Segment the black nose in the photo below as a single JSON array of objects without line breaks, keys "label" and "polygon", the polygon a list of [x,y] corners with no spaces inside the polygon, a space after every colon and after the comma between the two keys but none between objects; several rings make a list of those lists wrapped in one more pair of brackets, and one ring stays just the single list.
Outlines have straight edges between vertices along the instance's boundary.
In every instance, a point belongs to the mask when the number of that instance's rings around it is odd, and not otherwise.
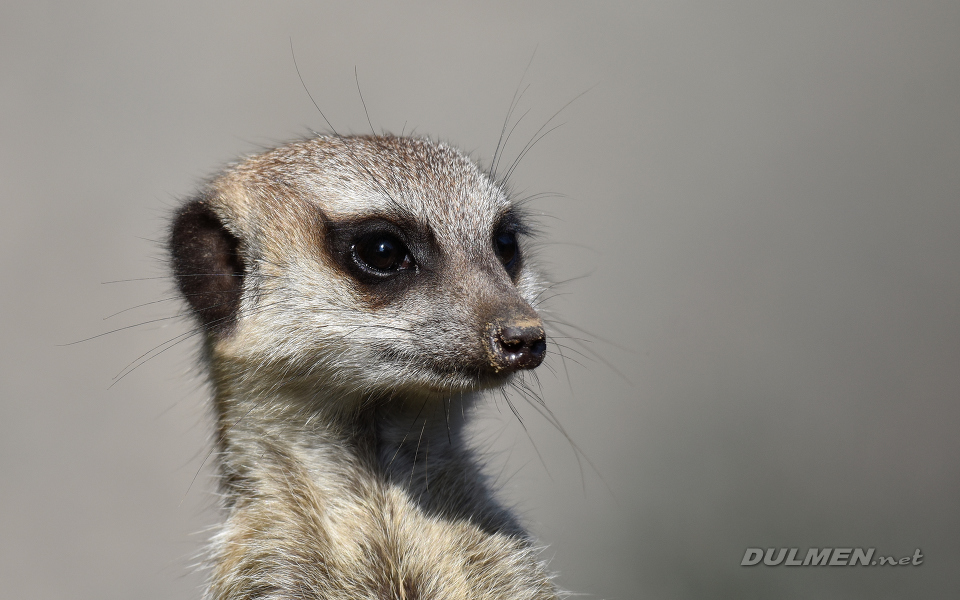
[{"label": "black nose", "polygon": [[508,324],[492,327],[491,344],[492,348],[494,368],[498,371],[514,371],[522,369],[532,369],[540,365],[543,360],[546,348],[545,333],[541,325],[517,325]]}]

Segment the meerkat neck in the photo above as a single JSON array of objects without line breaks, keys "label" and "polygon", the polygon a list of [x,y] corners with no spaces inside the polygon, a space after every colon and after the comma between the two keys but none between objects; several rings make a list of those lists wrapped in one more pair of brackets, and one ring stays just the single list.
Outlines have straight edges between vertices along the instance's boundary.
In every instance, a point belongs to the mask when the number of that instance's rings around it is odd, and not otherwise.
[{"label": "meerkat neck", "polygon": [[[277,464],[295,464],[298,472],[322,489],[341,494],[359,475],[411,498],[426,511],[452,518],[466,518],[492,530],[522,535],[516,520],[493,499],[473,452],[465,440],[465,421],[476,398],[469,394],[440,401],[404,398],[357,398],[340,391],[316,390],[309,394],[283,389],[253,391],[238,385],[222,385],[216,391],[221,469],[229,505],[262,496],[277,483],[272,479],[291,476]],[[341,502],[357,501],[343,496]],[[351,410],[330,407],[352,406]]]}]

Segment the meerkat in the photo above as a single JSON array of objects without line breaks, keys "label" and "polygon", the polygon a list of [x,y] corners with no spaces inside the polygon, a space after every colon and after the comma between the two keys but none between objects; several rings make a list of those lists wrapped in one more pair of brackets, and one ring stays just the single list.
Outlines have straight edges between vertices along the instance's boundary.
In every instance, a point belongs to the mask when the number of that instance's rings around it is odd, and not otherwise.
[{"label": "meerkat", "polygon": [[209,599],[543,600],[561,597],[532,540],[511,512],[498,502],[465,438],[464,422],[481,391],[502,386],[520,371],[540,366],[547,349],[543,322],[534,306],[544,287],[524,248],[528,220],[499,183],[453,147],[423,138],[333,135],[292,143],[231,165],[175,213],[168,241],[176,283],[204,333],[202,356],[212,386],[217,427],[215,441],[226,520],[213,539]]}]

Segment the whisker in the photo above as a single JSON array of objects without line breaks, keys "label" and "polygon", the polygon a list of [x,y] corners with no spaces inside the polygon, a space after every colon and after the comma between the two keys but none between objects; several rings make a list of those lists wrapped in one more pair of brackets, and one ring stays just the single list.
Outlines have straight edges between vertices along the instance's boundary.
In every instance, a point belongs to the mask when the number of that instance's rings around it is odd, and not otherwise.
[{"label": "whisker", "polygon": [[[598,353],[587,346],[588,341],[573,337],[569,337],[570,340],[578,343],[585,352],[589,353],[589,355],[582,353],[573,348],[567,347],[570,351],[578,353],[585,358],[589,358],[603,364],[627,383],[632,386],[636,384],[624,374],[613,364]],[[559,323],[555,320],[547,320],[543,320],[550,323],[550,325],[561,332],[566,334],[567,332],[563,331],[562,326],[569,326],[576,329],[580,329],[574,326],[563,323]]]},{"label": "whisker", "polygon": [[563,111],[581,97],[597,86],[595,85],[582,92],[565,104],[550,117],[534,134],[530,141],[523,148],[507,173],[503,178],[503,181],[508,181],[511,175],[521,160],[532,147],[549,132],[557,128],[552,128],[542,135],[539,134]]},{"label": "whisker", "polygon": [[57,345],[57,347],[63,347],[70,346],[93,340],[114,333],[158,322],[167,321],[183,317],[187,313],[178,313],[178,314],[171,316],[153,319],[115,329],[83,339],[72,342]]},{"label": "whisker", "polygon": [[167,302],[179,300],[186,298],[213,295],[217,295],[221,292],[198,292],[194,293],[178,295],[169,297],[144,303],[121,310],[103,318],[103,320],[107,320],[130,311],[152,305]]},{"label": "whisker", "polygon": [[340,136],[322,111],[310,92],[304,81],[298,66],[295,55],[292,35],[289,39],[291,52],[292,57],[298,77],[306,93],[328,126],[335,136],[339,137]]},{"label": "whisker", "polygon": [[[560,343],[551,335],[547,335],[547,339],[554,345],[559,349],[565,349],[571,352],[575,352],[580,355],[589,360],[593,360],[579,352],[575,349]],[[589,368],[581,362],[580,362],[573,358],[568,356],[566,359],[589,371]]]},{"label": "whisker", "polygon": [[585,476],[582,466],[581,459],[586,462],[591,469],[598,477],[612,495],[612,489],[593,462],[573,439],[559,421],[554,413],[547,407],[535,402],[531,402],[529,398],[521,393],[521,395],[527,402],[532,407],[563,435],[573,450],[579,466],[584,492],[586,492]]},{"label": "whisker", "polygon": [[369,126],[373,135],[377,135],[372,124],[360,87],[357,68],[355,64],[355,79],[358,92],[366,117]]},{"label": "whisker", "polygon": [[550,133],[563,126],[565,123],[561,123],[552,127],[534,139],[525,146],[518,155],[514,162],[504,176],[504,180],[508,181],[512,174],[519,165],[521,161],[532,148],[542,139]]},{"label": "whisker", "polygon": [[[167,341],[162,345],[170,344],[170,345],[130,368],[125,372],[121,371],[121,373],[114,377],[114,381],[109,385],[107,389],[110,389],[131,373],[147,362],[155,358],[161,354],[200,333],[200,331],[195,330],[182,335]],[[178,340],[171,344],[169,343],[174,341],[173,340]],[[182,339],[176,339],[182,337]]]},{"label": "whisker", "polygon": [[[172,277],[164,275],[164,276],[133,278],[100,282],[103,285],[141,281],[164,280],[168,280]],[[243,277],[243,274],[211,273],[197,273],[193,274],[187,274],[177,276],[179,277],[208,277],[213,276],[236,277]]]},{"label": "whisker", "polygon": [[[200,333],[204,332],[217,325],[232,318],[232,314],[215,320],[209,323],[198,326],[184,333],[178,335],[154,347],[127,364],[118,374],[113,377],[113,383],[107,388],[109,389],[132,372],[156,357],[189,338]],[[171,345],[150,356],[150,354],[175,340],[179,340]]]},{"label": "whisker", "polygon": [[[413,463],[411,467],[410,480],[411,485],[412,485],[415,472],[416,464],[419,455],[419,451],[426,425],[426,419],[424,419],[419,437],[417,442],[417,446],[414,453]],[[424,467],[424,471],[426,475],[426,462]],[[426,461],[426,455],[425,458]]]},{"label": "whisker", "polygon": [[446,401],[444,405],[444,412],[448,441],[449,444],[452,445],[452,441],[450,425],[450,405],[453,399],[449,396],[447,396]]},{"label": "whisker", "polygon": [[550,322],[556,325],[561,325],[576,330],[589,336],[599,341],[629,353],[636,354],[636,351],[621,345],[607,338],[602,337],[581,327],[574,324],[555,317],[551,317]]},{"label": "whisker", "polygon": [[529,68],[536,54],[537,47],[535,47],[518,83],[517,89],[515,91],[502,127],[500,135],[491,163],[489,174],[491,179],[496,179],[496,169],[499,162],[499,154],[502,147],[501,142],[505,148],[504,133],[514,110],[519,101],[523,94],[520,90]]},{"label": "whisker", "polygon": [[[513,125],[508,133],[504,142],[504,148],[516,129],[530,111],[532,109],[527,109],[517,120]],[[494,176],[496,176],[496,168],[499,168],[499,162],[502,157],[502,154],[497,160],[494,171]],[[507,181],[505,177],[503,181]],[[524,92],[527,90],[525,88]]]},{"label": "whisker", "polygon": [[[563,353],[561,346],[556,344],[555,341],[551,341],[551,343],[557,345],[558,353],[560,355],[565,377],[571,397],[575,395],[573,390],[569,372],[569,368],[566,363],[566,358]],[[550,336],[546,336],[551,340],[554,339]]]},{"label": "whisker", "polygon": [[504,388],[500,388],[504,399],[520,424],[537,455],[544,470],[552,482],[553,478],[542,456],[523,420],[516,408],[510,400]]},{"label": "whisker", "polygon": [[114,313],[103,318],[104,321],[133,310],[156,304],[173,301],[182,300],[182,296],[174,296],[140,304],[132,307],[130,307]]}]

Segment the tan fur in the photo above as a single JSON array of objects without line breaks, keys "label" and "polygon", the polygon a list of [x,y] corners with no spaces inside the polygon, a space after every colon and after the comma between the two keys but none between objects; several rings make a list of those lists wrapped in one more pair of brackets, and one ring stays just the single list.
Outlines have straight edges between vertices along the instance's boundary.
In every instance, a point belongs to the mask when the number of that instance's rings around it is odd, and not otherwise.
[{"label": "tan fur", "polygon": [[[513,516],[496,501],[464,437],[463,422],[480,390],[505,384],[510,375],[489,345],[490,336],[502,336],[504,313],[523,327],[542,326],[533,306],[543,287],[525,259],[516,276],[506,274],[490,246],[497,220],[514,208],[503,190],[454,148],[422,139],[383,137],[320,137],[272,150],[233,166],[212,182],[194,207],[210,211],[234,239],[244,270],[236,312],[206,324],[204,355],[212,383],[218,424],[217,446],[227,518],[213,542],[210,599],[311,598],[354,600],[533,600],[559,597],[534,547]],[[361,285],[332,258],[330,246],[342,224],[384,216],[427,232],[439,258],[424,263],[408,288],[388,293],[389,285]],[[192,273],[178,262],[176,230],[172,242],[177,272],[189,300]]]}]

